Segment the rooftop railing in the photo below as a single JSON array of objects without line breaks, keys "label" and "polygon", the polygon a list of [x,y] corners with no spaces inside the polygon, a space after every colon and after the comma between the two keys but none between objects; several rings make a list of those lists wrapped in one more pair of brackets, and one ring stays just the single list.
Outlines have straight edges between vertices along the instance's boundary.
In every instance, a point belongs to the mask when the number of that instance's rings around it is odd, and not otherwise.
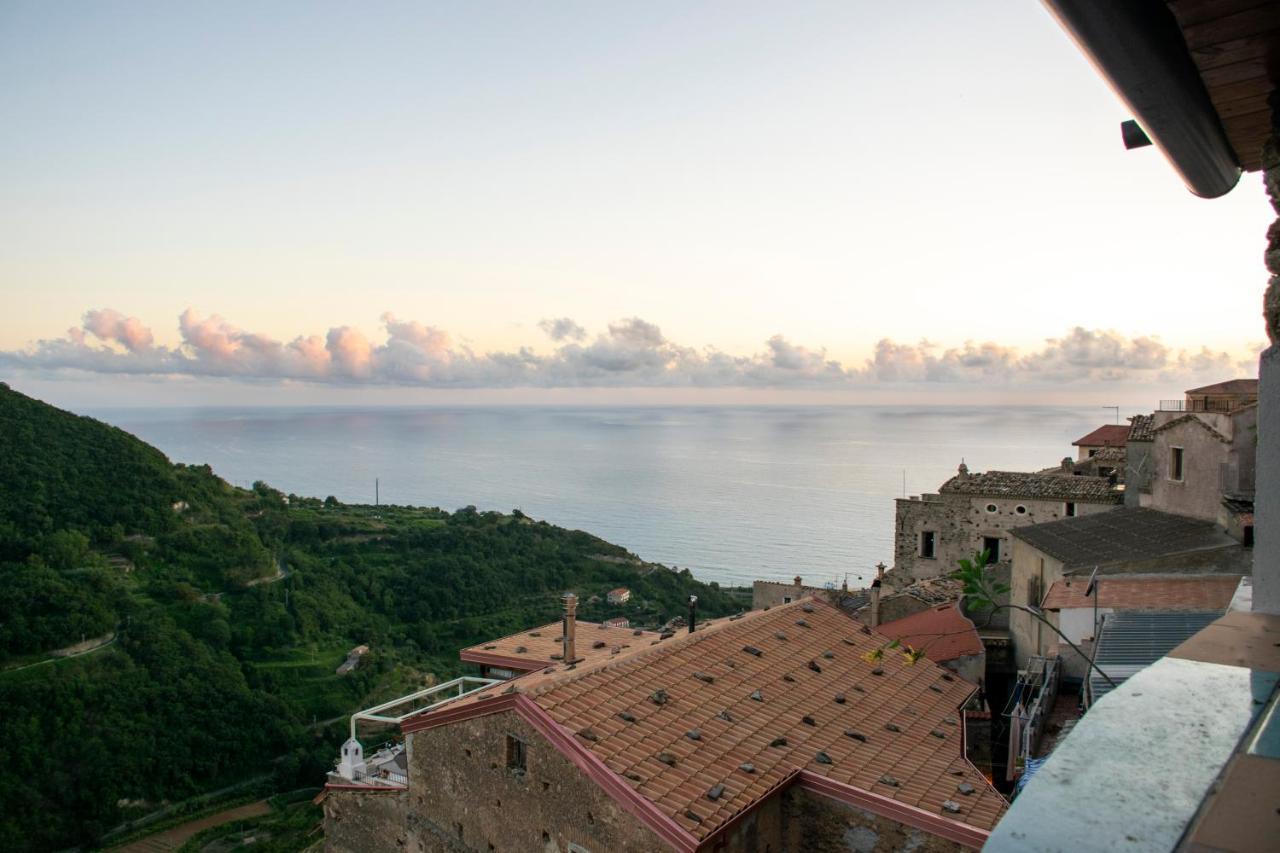
[{"label": "rooftop railing", "polygon": [[1194,398],[1190,399],[1161,400],[1159,404],[1159,412],[1214,413],[1229,413],[1256,402],[1256,398],[1251,399],[1243,398]]},{"label": "rooftop railing", "polygon": [[[420,691],[359,711],[352,715],[350,722],[350,737],[355,740],[357,721],[366,721],[398,725],[407,719],[437,705],[456,699],[493,684],[499,683],[500,679],[494,679],[464,676],[426,688]],[[385,713],[404,705],[413,705],[412,709],[396,716]]]}]

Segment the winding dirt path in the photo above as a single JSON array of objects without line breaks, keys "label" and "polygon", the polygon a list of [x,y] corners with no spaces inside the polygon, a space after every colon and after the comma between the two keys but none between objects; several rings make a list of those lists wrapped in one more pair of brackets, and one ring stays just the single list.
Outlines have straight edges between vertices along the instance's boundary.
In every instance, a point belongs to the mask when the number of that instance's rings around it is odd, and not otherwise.
[{"label": "winding dirt path", "polygon": [[166,853],[177,850],[188,840],[202,830],[225,823],[269,814],[272,810],[265,799],[217,813],[179,825],[120,847],[112,848],[112,853]]}]

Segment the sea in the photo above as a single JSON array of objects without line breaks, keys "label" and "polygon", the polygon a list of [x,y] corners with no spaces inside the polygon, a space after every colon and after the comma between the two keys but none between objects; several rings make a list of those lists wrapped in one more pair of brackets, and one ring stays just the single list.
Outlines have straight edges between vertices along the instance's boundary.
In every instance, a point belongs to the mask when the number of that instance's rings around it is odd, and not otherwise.
[{"label": "sea", "polygon": [[119,409],[88,412],[159,447],[174,461],[209,465],[224,479],[245,487],[260,479],[283,492],[360,503],[382,503],[522,512],[558,525],[588,531],[654,562],[690,570],[698,579],[747,586],[754,579],[788,580],[799,574],[806,584],[866,584],[880,561],[892,566],[895,498],[936,490],[964,460],[971,470],[1040,470],[1072,454],[1071,441],[1115,417],[1094,407],[907,406],[745,407],[476,407],[424,408],[255,408]]}]

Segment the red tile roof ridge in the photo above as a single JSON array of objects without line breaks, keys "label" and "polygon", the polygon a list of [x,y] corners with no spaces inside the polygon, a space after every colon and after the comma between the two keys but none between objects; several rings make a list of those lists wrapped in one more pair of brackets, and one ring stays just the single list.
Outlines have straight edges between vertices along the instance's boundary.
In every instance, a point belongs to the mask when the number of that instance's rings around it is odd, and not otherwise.
[{"label": "red tile roof ridge", "polygon": [[[839,642],[832,653],[815,653],[807,668],[819,675],[830,666],[848,672],[846,652],[865,662],[869,650],[886,649],[889,639],[866,628],[839,608],[819,599],[805,599],[717,625],[717,630],[661,644],[620,660],[545,682],[524,678],[527,695],[619,774],[630,766],[648,777],[638,790],[705,843],[743,812],[752,810],[785,777],[799,768],[867,792],[886,784],[892,800],[917,807],[938,808],[960,782],[968,782],[964,816],[955,819],[981,831],[992,827],[1007,803],[948,736],[976,686],[926,659],[912,675],[903,675],[911,664],[892,654],[865,664],[866,690],[852,682],[851,691],[877,698],[868,706],[852,692],[828,705],[810,685],[803,665],[796,671],[805,682],[786,676],[799,690],[745,694],[750,685],[772,683],[777,673],[764,674],[752,663],[728,666],[745,677],[725,673],[711,660],[707,679],[700,678],[701,659],[688,650],[698,642],[726,639],[736,647],[740,631],[748,637],[778,625],[777,641],[795,643],[802,658],[811,651],[789,625],[798,608],[809,615],[794,622],[822,630],[813,637]],[[728,756],[732,765],[740,754],[756,766],[733,784],[734,796],[705,802],[690,780],[727,782],[736,771],[719,765]],[[670,704],[676,716],[636,745],[627,730]],[[710,682],[714,672],[715,699],[691,699],[683,676]],[[744,717],[754,726],[746,735],[730,736],[716,720],[732,726]],[[768,711],[758,713],[749,700],[784,703],[783,717]],[[655,686],[647,701],[660,709],[651,709],[637,722],[630,710]],[[711,713],[722,701],[737,707],[730,719]],[[803,717],[796,696],[813,698],[812,711]],[[861,759],[847,765],[851,751],[871,742]],[[883,741],[879,728],[901,734],[902,742]],[[662,657],[675,657],[674,670],[656,664]],[[753,645],[740,650],[756,659],[760,656]],[[767,743],[780,732],[788,736],[779,743]],[[850,637],[833,638],[847,627]],[[766,660],[775,653],[766,645]]]},{"label": "red tile roof ridge", "polygon": [[[598,672],[613,669],[666,654],[673,648],[702,641],[709,636],[713,636],[728,626],[755,620],[770,611],[799,608],[806,604],[812,606],[816,603],[830,605],[814,597],[805,597],[792,602],[759,610],[747,611],[734,616],[699,622],[694,632],[676,633],[666,639],[659,639],[646,647],[639,647],[630,653],[610,658],[569,667],[550,667],[510,680],[517,692],[525,693],[531,696],[539,696],[565,684]],[[550,670],[557,670],[544,682],[540,682],[528,689],[517,683],[528,679],[530,683],[537,680],[532,676],[549,674]]]}]

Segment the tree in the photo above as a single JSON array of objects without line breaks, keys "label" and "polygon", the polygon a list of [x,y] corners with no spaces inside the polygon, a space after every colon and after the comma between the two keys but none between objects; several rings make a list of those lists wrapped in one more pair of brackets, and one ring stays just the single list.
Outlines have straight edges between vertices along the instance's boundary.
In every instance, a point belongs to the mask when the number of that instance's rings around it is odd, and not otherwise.
[{"label": "tree", "polygon": [[1087,655],[1046,618],[1038,608],[1010,603],[1000,603],[998,599],[1010,591],[1009,585],[995,582],[985,570],[991,559],[988,551],[982,551],[969,558],[959,560],[959,569],[951,574],[952,578],[962,582],[964,595],[969,599],[971,605],[980,610],[990,610],[990,616],[1002,609],[1017,610],[1027,614],[1051,630],[1063,641],[1087,661],[1091,669],[1113,687],[1117,686],[1112,678],[1095,664],[1091,656]]}]

